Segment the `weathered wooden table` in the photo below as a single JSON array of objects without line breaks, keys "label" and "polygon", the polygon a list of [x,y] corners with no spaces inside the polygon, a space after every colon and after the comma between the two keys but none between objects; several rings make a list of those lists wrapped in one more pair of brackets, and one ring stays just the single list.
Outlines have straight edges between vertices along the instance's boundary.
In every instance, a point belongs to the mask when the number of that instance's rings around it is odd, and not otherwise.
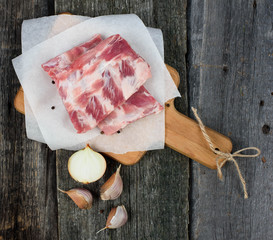
[{"label": "weathered wooden table", "polygon": [[[0,0],[1,31],[0,132],[0,239],[160,239],[256,239],[273,239],[273,204],[272,200],[273,184],[273,137],[272,133],[273,119],[273,4],[271,0],[236,1],[180,0],[173,1],[131,0],[75,1],[63,0]],[[232,164],[226,164],[224,171],[224,182],[218,180],[215,171],[206,168],[169,149],[148,152],[137,165],[123,167],[121,173],[124,180],[124,192],[120,198],[112,202],[102,202],[96,197],[96,203],[90,211],[81,211],[64,195],[57,192],[57,186],[67,189],[71,187],[81,186],[68,177],[66,167],[68,156],[72,153],[65,151],[52,152],[45,145],[26,139],[24,117],[13,109],[13,99],[20,85],[11,64],[11,59],[21,53],[20,33],[22,20],[26,19],[67,12],[75,14],[94,16],[110,14],[135,13],[142,19],[147,26],[158,27],[163,31],[165,43],[165,62],[176,68],[180,74],[182,82],[179,88],[183,97],[176,100],[177,109],[186,114],[190,106],[197,107],[203,120],[206,125],[231,137],[235,150],[249,146],[258,146],[262,151],[262,155],[255,159],[240,159],[239,164],[246,180],[250,198],[244,201],[239,180]],[[129,222],[123,227],[117,230],[107,230],[97,235],[94,233],[104,225],[111,206],[121,203],[125,204],[129,213]],[[107,175],[99,182],[87,187],[94,192],[113,171],[118,164],[109,159]]]}]

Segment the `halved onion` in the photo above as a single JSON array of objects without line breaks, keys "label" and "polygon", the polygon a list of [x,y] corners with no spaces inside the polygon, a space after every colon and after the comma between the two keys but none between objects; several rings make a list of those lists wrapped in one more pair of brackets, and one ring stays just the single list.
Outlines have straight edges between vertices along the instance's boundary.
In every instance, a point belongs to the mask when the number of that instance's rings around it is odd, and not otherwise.
[{"label": "halved onion", "polygon": [[86,184],[97,181],[98,180],[104,175],[106,168],[106,162],[104,157],[100,154],[92,150],[88,144],[84,149],[80,150],[75,153],[69,158],[68,165],[68,170],[72,178],[77,181]]}]

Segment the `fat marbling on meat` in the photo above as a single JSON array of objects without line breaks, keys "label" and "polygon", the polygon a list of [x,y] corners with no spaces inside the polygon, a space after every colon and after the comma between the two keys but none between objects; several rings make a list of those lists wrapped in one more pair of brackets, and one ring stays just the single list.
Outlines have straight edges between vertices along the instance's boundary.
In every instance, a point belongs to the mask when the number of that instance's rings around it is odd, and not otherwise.
[{"label": "fat marbling on meat", "polygon": [[63,68],[61,66],[62,71],[55,70],[50,72],[50,68],[55,66],[48,64],[51,60],[41,66],[46,70],[56,83],[57,88],[72,122],[78,133],[83,133],[93,128],[117,107],[122,104],[144,84],[151,76],[150,66],[131,48],[127,41],[117,34],[110,37],[102,41],[92,48],[82,54],[73,61]]},{"label": "fat marbling on meat", "polygon": [[42,65],[43,68],[49,75],[54,81],[58,81],[58,75],[62,73],[63,71],[67,71],[72,63],[78,58],[89,50],[95,47],[99,43],[103,40],[100,34],[95,34],[97,35],[93,36],[90,40],[71,49],[66,52],[55,57]]},{"label": "fat marbling on meat", "polygon": [[103,120],[97,125],[106,135],[110,135],[125,127],[130,123],[147,116],[153,114],[159,113],[163,108],[154,98],[148,91],[144,86],[141,86],[139,90],[135,93],[122,105],[118,107],[112,112]]}]

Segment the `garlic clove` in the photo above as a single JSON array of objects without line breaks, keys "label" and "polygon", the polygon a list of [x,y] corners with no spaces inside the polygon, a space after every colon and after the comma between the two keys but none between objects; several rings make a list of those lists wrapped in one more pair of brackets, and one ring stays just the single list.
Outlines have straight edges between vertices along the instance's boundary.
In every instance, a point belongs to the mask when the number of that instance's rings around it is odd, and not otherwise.
[{"label": "garlic clove", "polygon": [[119,206],[112,208],[107,219],[106,226],[102,229],[97,232],[98,233],[106,229],[114,229],[118,228],[122,226],[126,223],[128,219],[128,215],[126,210],[124,206],[125,205],[120,205],[122,206]]},{"label": "garlic clove", "polygon": [[118,228],[122,226],[126,223],[128,219],[128,215],[126,210],[124,206],[125,205],[122,205],[112,209],[109,214],[106,224],[107,228],[113,229]]},{"label": "garlic clove", "polygon": [[66,191],[62,190],[58,188],[59,190],[60,191],[67,194],[75,203],[80,209],[90,209],[92,206],[93,198],[91,193],[89,190],[81,188],[76,188]]},{"label": "garlic clove", "polygon": [[112,200],[118,198],[121,194],[123,190],[123,183],[122,179],[120,175],[120,171],[121,165],[120,165],[117,170],[102,186],[100,190],[100,196],[102,200]]},{"label": "garlic clove", "polygon": [[97,181],[99,179],[104,175],[106,168],[106,162],[104,157],[100,154],[92,150],[88,144],[84,149],[78,151],[71,156],[68,161],[68,170],[72,178],[77,181],[86,184]]}]

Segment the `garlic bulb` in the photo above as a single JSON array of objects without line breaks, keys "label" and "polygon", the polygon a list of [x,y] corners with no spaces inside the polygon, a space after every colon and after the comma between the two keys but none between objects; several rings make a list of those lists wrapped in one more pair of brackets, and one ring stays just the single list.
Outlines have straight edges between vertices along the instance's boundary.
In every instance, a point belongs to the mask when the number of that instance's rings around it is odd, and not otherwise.
[{"label": "garlic bulb", "polygon": [[106,162],[103,156],[100,154],[92,150],[88,144],[84,149],[80,150],[75,153],[69,158],[68,165],[68,170],[72,178],[77,181],[86,184],[97,181],[97,180],[101,178],[105,172],[106,168]]},{"label": "garlic bulb", "polygon": [[66,191],[59,189],[62,192],[67,194],[75,203],[79,208],[84,209],[90,209],[92,206],[93,198],[91,192],[86,189],[80,188],[76,188]]},{"label": "garlic bulb", "polygon": [[118,198],[121,194],[123,190],[123,183],[122,179],[120,175],[120,171],[121,165],[120,165],[117,170],[102,186],[100,190],[100,196],[102,200],[112,200]]},{"label": "garlic bulb", "polygon": [[107,219],[106,226],[102,229],[97,232],[98,233],[106,229],[114,229],[118,228],[122,226],[126,223],[128,219],[128,215],[126,210],[123,204],[122,206],[120,206],[112,208]]}]

